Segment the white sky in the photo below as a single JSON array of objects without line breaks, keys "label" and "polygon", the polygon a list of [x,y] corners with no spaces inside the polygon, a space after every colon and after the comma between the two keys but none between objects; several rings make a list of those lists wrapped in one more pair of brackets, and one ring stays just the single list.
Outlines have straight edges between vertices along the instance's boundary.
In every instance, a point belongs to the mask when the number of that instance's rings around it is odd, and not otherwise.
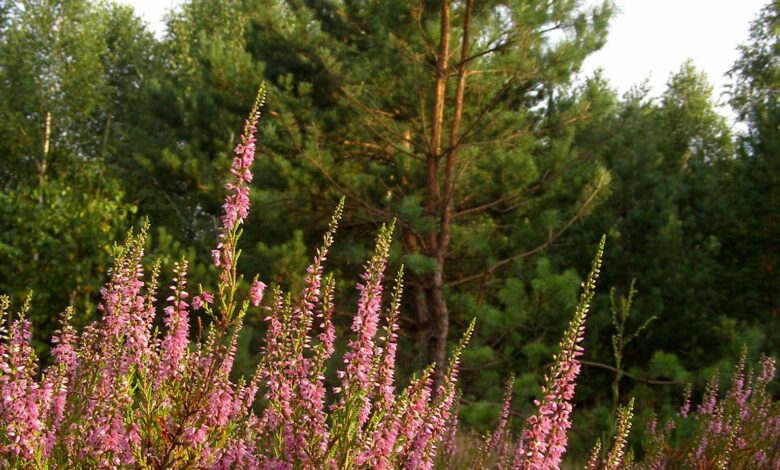
[{"label": "white sky", "polygon": [[[670,74],[677,71],[686,59],[691,58],[697,67],[704,70],[715,87],[715,96],[719,96],[728,80],[723,76],[738,56],[736,47],[747,40],[749,24],[768,0],[617,0],[618,14],[612,23],[608,41],[604,49],[590,57],[585,63],[584,70],[587,74],[600,67],[613,86],[621,93],[627,91],[634,85],[648,79],[654,94],[661,93]],[[164,30],[162,16],[170,8],[179,4],[181,0],[120,0],[133,6],[158,34]]]},{"label": "white sky", "polygon": [[602,67],[607,78],[621,92],[627,91],[634,85],[648,79],[654,94],[662,92],[671,73],[677,72],[684,61],[690,58],[698,68],[704,70],[715,89],[715,96],[719,97],[729,80],[724,75],[738,58],[737,45],[747,42],[750,24],[769,0],[617,0],[618,13],[611,25],[608,39],[604,48],[587,59],[584,68],[586,73]]}]

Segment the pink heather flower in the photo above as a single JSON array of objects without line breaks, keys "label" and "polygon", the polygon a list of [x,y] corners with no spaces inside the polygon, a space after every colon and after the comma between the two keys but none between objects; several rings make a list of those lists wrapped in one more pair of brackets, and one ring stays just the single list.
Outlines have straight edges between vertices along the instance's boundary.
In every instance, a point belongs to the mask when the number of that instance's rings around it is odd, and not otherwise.
[{"label": "pink heather flower", "polygon": [[236,468],[259,469],[261,466],[258,459],[254,454],[252,447],[240,439],[231,439],[227,445],[227,450],[212,468],[219,470],[228,470]]},{"label": "pink heather flower", "polygon": [[[408,402],[400,412],[399,423],[397,434],[399,437],[403,437],[403,444],[397,449],[392,449],[396,446],[388,446],[390,450],[396,450],[402,462],[405,458],[410,463],[417,460],[415,453],[415,442],[418,435],[421,431],[428,413],[428,408],[431,394],[432,372],[429,367],[418,380],[409,385]],[[386,455],[380,454],[381,457],[386,458]]]},{"label": "pink heather flower", "polygon": [[445,426],[446,433],[444,443],[443,450],[445,457],[449,460],[458,452],[457,436],[459,425],[459,413],[457,407],[451,411],[449,419]]},{"label": "pink heather flower", "polygon": [[248,214],[250,204],[249,195],[249,188],[245,185],[253,179],[250,169],[255,157],[256,143],[256,129],[254,116],[247,121],[246,128],[248,132],[242,137],[241,142],[235,147],[235,155],[230,170],[235,179],[225,185],[228,191],[223,208],[222,226],[226,230],[230,230],[242,223]]},{"label": "pink heather flower", "polygon": [[41,437],[40,433],[43,429],[41,410],[37,399],[40,392],[38,383],[34,380],[35,366],[31,342],[30,322],[20,318],[10,325],[8,345],[0,351],[0,404],[0,428],[11,442],[9,446],[0,446],[0,455],[15,455],[30,459],[41,445]]},{"label": "pink heather flower", "polygon": [[374,432],[370,439],[373,444],[373,448],[360,455],[358,461],[372,468],[383,470],[390,466],[389,460],[395,449],[395,445],[399,434],[400,423],[398,419],[394,417],[389,420],[391,421]]},{"label": "pink heather flower", "polygon": [[534,401],[538,408],[537,414],[530,417],[515,450],[514,467],[547,469],[559,467],[568,444],[566,433],[571,426],[572,401],[577,378],[581,367],[578,357],[582,356],[584,350],[580,345],[584,338],[585,322],[590,304],[593,298],[596,280],[599,274],[605,241],[603,237],[585,284],[575,315],[561,341],[559,354],[554,357],[555,362],[542,390],[543,399]]},{"label": "pink heather flower", "polygon": [[728,397],[736,403],[738,408],[745,414],[745,405],[752,391],[750,387],[750,378],[746,376],[745,372],[747,351],[743,350],[731,380],[731,386],[729,392]]},{"label": "pink heather flower", "polygon": [[204,302],[208,304],[212,304],[214,300],[213,295],[207,291],[203,291],[201,295]]},{"label": "pink heather flower", "polygon": [[213,262],[215,266],[221,268],[220,279],[222,283],[236,282],[230,279],[236,255],[235,248],[235,243],[237,239],[237,229],[243,222],[248,215],[250,203],[248,182],[252,181],[251,168],[255,155],[256,125],[259,118],[258,107],[262,105],[265,91],[261,90],[256,101],[251,115],[245,124],[244,133],[235,149],[235,155],[230,170],[233,177],[226,185],[227,193],[225,199],[217,249],[212,251]]},{"label": "pink heather flower", "polygon": [[265,337],[265,344],[262,349],[264,356],[263,366],[256,373],[257,380],[263,380],[265,387],[265,398],[269,405],[264,410],[258,426],[258,431],[261,435],[277,436],[291,433],[289,428],[291,424],[288,418],[292,415],[292,409],[293,391],[291,381],[285,371],[290,368],[289,325],[282,319],[285,303],[281,290],[277,288],[273,293],[274,298],[267,317],[268,325]]},{"label": "pink heather flower", "polygon": [[360,292],[357,312],[353,320],[351,330],[356,333],[356,338],[348,343],[346,352],[343,357],[345,368],[336,374],[341,380],[342,395],[336,408],[345,411],[352,407],[357,407],[357,426],[360,430],[368,419],[371,411],[371,403],[369,396],[375,382],[374,371],[374,361],[376,350],[374,341],[378,328],[383,288],[382,281],[388,256],[393,227],[388,228],[383,227],[377,240],[374,254],[368,263],[361,277],[363,281],[356,286]]},{"label": "pink heather flower", "polygon": [[706,468],[707,464],[707,458],[705,454],[709,443],[706,434],[701,436],[699,443],[694,451],[689,456],[689,463],[695,468]]},{"label": "pink heather flower", "polygon": [[61,328],[57,330],[52,338],[52,342],[55,346],[52,349],[52,354],[57,364],[64,366],[69,375],[75,370],[77,363],[77,353],[75,349],[76,343],[78,336],[75,330],[70,323],[73,313],[72,307],[70,308],[62,315],[61,324]]},{"label": "pink heather flower", "polygon": [[390,409],[394,403],[395,399],[394,377],[395,361],[397,350],[397,335],[394,331],[398,329],[397,323],[393,320],[388,327],[387,343],[384,349],[379,353],[381,357],[379,367],[377,384],[379,388],[379,394],[381,407],[386,410]]},{"label": "pink heather flower", "polygon": [[[103,301],[98,305],[98,309],[103,312],[105,325],[101,329],[102,341],[109,345],[115,338],[124,338],[126,346],[119,356],[111,358],[106,364],[104,379],[110,381],[113,374],[112,368],[117,366],[118,372],[123,373],[132,364],[140,364],[148,349],[152,323],[151,312],[140,292],[144,285],[143,279],[144,271],[141,262],[144,253],[141,241],[145,236],[139,235],[128,242],[127,250],[118,257],[111,271],[111,281],[101,291]],[[141,231],[146,231],[146,225]]]},{"label": "pink heather flower", "polygon": [[249,293],[252,305],[259,306],[262,300],[267,286],[262,282],[258,280],[254,280],[250,288],[250,293]]},{"label": "pink heather flower", "polygon": [[767,454],[763,451],[759,451],[755,456],[753,462],[754,468],[765,468],[768,462]]},{"label": "pink heather flower", "polygon": [[184,301],[188,296],[186,290],[186,277],[187,261],[180,263],[176,263],[175,270],[176,276],[173,280],[177,283],[170,287],[174,294],[167,299],[170,304],[164,308],[165,315],[164,322],[167,329],[167,334],[163,340],[161,346],[159,372],[156,378],[157,385],[170,376],[176,376],[183,367],[183,362],[189,342],[189,319],[188,304]]},{"label": "pink heather flower", "polygon": [[647,422],[646,429],[647,433],[655,437],[658,433],[657,428],[658,422],[657,418],[654,416]]},{"label": "pink heather flower", "polygon": [[764,357],[760,364],[761,369],[757,380],[759,384],[767,384],[773,380],[775,376],[776,370],[776,365],[774,357]]},{"label": "pink heather flower", "polygon": [[389,412],[395,402],[395,393],[394,380],[395,364],[397,352],[397,341],[398,319],[400,312],[401,297],[403,289],[403,266],[397,274],[395,287],[392,296],[392,300],[389,314],[387,320],[387,324],[384,330],[383,335],[380,339],[384,341],[384,348],[376,348],[375,357],[378,360],[376,378],[376,385],[378,388],[377,409],[385,412]]},{"label": "pink heather flower", "polygon": [[[284,430],[285,453],[301,463],[305,467],[326,455],[329,436],[325,403],[326,391],[324,381],[324,362],[333,353],[332,338],[328,344],[328,330],[334,328],[329,324],[333,309],[332,296],[334,285],[331,279],[327,280],[324,291],[322,287],[323,262],[326,260],[343,206],[343,200],[337,208],[325,235],[321,247],[317,249],[312,263],[308,266],[305,284],[300,300],[293,310],[288,322],[285,358],[288,363],[286,378],[291,384],[290,403],[299,415],[300,424]],[[324,318],[323,331],[319,336],[322,342],[316,347],[312,359],[303,355],[307,349],[311,349],[311,328],[316,318]],[[251,294],[255,305],[260,304],[266,285],[255,280]],[[323,307],[317,312],[317,305]]]},{"label": "pink heather flower", "polygon": [[498,451],[497,457],[501,467],[506,465],[502,460],[503,455],[501,455],[505,449],[505,438],[506,430],[512,403],[512,395],[514,383],[514,375],[512,375],[506,384],[502,408],[497,425],[494,431],[490,436],[486,437],[485,441],[479,450],[478,456],[471,468],[476,469],[483,468],[487,460]]},{"label": "pink heather flower", "polygon": [[53,398],[49,412],[52,422],[47,432],[46,441],[44,445],[44,455],[49,455],[56,441],[57,435],[64,417],[65,405],[68,392],[67,378],[63,378],[62,383]]},{"label": "pink heather flower", "polygon": [[[570,416],[573,407],[571,403],[574,393],[574,386],[580,367],[576,357],[582,354],[576,345],[568,350],[564,350],[558,360],[547,385],[543,389],[544,398],[534,401],[538,408],[538,414],[530,418],[521,438],[526,442],[524,457],[516,456],[516,464],[519,458],[532,468],[558,468],[567,446],[566,432],[571,426]],[[577,335],[574,339],[572,346],[583,339],[579,332],[580,328],[576,328]]]},{"label": "pink heather flower", "polygon": [[692,385],[688,384],[685,391],[683,404],[679,410],[678,415],[683,418],[687,418],[690,412],[691,403]]},{"label": "pink heather flower", "polygon": [[631,427],[631,421],[633,414],[634,399],[632,398],[627,406],[621,407],[618,411],[616,435],[613,447],[607,456],[605,469],[617,469],[622,468],[623,461],[626,451],[627,442]]},{"label": "pink heather flower", "polygon": [[420,459],[415,463],[415,468],[429,469],[433,468],[436,451],[449,430],[449,426],[457,426],[457,417],[452,416],[454,403],[456,396],[456,385],[460,362],[461,353],[470,339],[474,328],[473,320],[453,353],[442,385],[438,387],[436,399],[426,418],[426,425],[423,431],[416,437],[414,459]]},{"label": "pink heather flower", "polygon": [[717,406],[719,386],[719,374],[716,372],[707,384],[702,402],[698,407],[696,412],[700,415],[712,415],[715,411]]},{"label": "pink heather flower", "polygon": [[321,350],[316,359],[315,367],[324,369],[324,361],[331,357],[334,351],[335,332],[335,328],[333,324],[332,318],[335,308],[333,301],[333,292],[335,288],[334,278],[330,278],[326,287],[321,306],[321,311],[316,316],[321,319],[320,327],[321,331],[317,337],[321,343]]},{"label": "pink heather flower", "polygon": [[191,305],[193,309],[198,310],[202,308],[203,306],[203,301],[201,297],[202,296],[197,296],[193,297]]}]

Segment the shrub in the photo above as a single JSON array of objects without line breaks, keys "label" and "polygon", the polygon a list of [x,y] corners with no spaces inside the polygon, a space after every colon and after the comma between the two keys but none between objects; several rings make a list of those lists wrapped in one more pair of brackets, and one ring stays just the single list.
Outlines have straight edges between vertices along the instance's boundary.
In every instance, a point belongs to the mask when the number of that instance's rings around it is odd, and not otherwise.
[{"label": "shrub", "polygon": [[747,468],[774,469],[780,467],[780,403],[773,401],[766,388],[774,379],[776,371],[774,358],[762,357],[756,370],[746,370],[746,353],[743,352],[732,376],[729,390],[719,399],[719,378],[716,373],[708,383],[700,404],[692,412],[691,405],[691,391],[689,387],[676,419],[667,421],[663,427],[658,426],[657,420],[653,419],[648,426],[649,437],[645,444],[645,458],[634,466],[638,468],[646,469],[675,468]]},{"label": "shrub", "polygon": [[[41,372],[30,344],[31,323],[25,318],[30,299],[9,324],[0,344],[0,465],[19,467],[69,466],[90,467],[336,468],[405,466],[412,468],[430,468],[449,428],[455,427],[452,412],[460,353],[471,335],[473,323],[454,352],[443,384],[433,391],[430,366],[397,395],[394,380],[397,323],[402,289],[402,270],[398,274],[388,310],[382,310],[383,283],[393,226],[383,227],[358,287],[360,295],[352,326],[354,338],[348,343],[332,404],[326,402],[325,367],[334,350],[335,329],[332,321],[334,280],[322,272],[344,202],[339,205],[306,276],[305,287],[296,302],[277,287],[266,297],[266,286],[255,277],[245,299],[238,294],[242,277],[238,272],[240,230],[249,209],[249,186],[255,151],[255,132],[265,91],[261,88],[233,160],[213,262],[220,275],[215,292],[201,289],[192,297],[187,287],[187,261],[179,262],[165,302],[157,301],[158,262],[148,274],[142,264],[148,228],[146,224],[117,248],[109,283],[102,289],[101,318],[78,333],[70,324],[74,309],[67,310],[53,339],[53,363]],[[268,326],[261,362],[251,379],[234,382],[230,379],[238,334],[250,308],[262,311]],[[190,317],[199,310],[211,320],[204,337],[192,343]],[[153,327],[157,310],[162,303],[164,333]],[[4,325],[10,305],[8,296],[0,300]],[[263,411],[256,413],[252,408],[261,389]]]}]

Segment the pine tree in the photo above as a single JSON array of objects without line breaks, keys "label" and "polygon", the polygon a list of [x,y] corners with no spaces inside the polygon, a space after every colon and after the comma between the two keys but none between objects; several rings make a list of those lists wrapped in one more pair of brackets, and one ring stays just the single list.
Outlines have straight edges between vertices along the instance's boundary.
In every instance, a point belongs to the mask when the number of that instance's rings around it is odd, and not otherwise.
[{"label": "pine tree", "polygon": [[285,191],[302,183],[322,201],[335,201],[338,194],[347,195],[347,226],[375,225],[378,221],[397,217],[403,260],[411,269],[409,285],[413,317],[405,319],[417,330],[428,361],[438,363],[437,377],[441,379],[451,320],[450,292],[478,291],[506,275],[506,269],[548,248],[595,205],[609,181],[606,172],[594,163],[600,143],[587,142],[580,132],[599,112],[590,99],[602,92],[592,83],[575,88],[571,80],[586,56],[603,44],[612,7],[608,3],[589,9],[574,1],[534,2],[254,2],[248,10],[257,11],[247,31],[247,46],[281,96],[269,101],[276,114],[267,143],[273,153],[292,155],[291,162],[308,171],[286,185]]},{"label": "pine tree", "polygon": [[743,272],[743,279],[751,279],[762,287],[757,300],[756,310],[766,311],[770,319],[777,319],[780,302],[780,274],[778,270],[780,237],[780,159],[777,152],[780,147],[780,134],[777,129],[780,124],[780,66],[777,61],[780,54],[780,2],[772,0],[762,10],[751,26],[750,42],[740,47],[741,55],[731,71],[734,82],[731,104],[737,111],[742,122],[747,125],[747,131],[741,140],[739,164],[740,184],[744,188],[745,208],[745,218],[748,222],[745,237],[740,244],[742,248],[761,246],[760,251],[740,253],[747,259],[748,270]]}]

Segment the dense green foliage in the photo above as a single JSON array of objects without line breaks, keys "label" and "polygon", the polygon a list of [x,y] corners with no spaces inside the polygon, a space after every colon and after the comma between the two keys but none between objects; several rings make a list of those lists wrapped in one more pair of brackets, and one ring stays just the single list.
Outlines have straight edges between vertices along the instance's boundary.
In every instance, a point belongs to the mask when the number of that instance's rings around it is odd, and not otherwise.
[{"label": "dense green foliage", "polygon": [[117,181],[107,178],[117,146],[131,137],[127,131],[135,118],[133,110],[140,97],[146,65],[143,59],[155,45],[153,38],[129,7],[97,6],[85,1],[49,2],[2,2],[7,15],[0,31],[0,145],[0,277],[3,290],[21,298],[29,287],[35,290],[36,301],[30,316],[42,323],[38,338],[46,338],[53,330],[50,313],[70,304],[77,308],[78,315],[93,309],[97,292],[80,291],[85,286],[98,286],[105,275],[102,269],[110,259],[110,247],[128,228],[135,205],[126,199]]},{"label": "dense green foliage", "polygon": [[[610,239],[601,291],[596,297],[577,402],[585,407],[574,416],[607,435],[618,405],[636,395],[638,410],[675,410],[687,381],[700,390],[713,369],[727,370],[744,343],[753,355],[779,353],[780,249],[780,66],[780,2],[772,0],[759,15],[734,67],[730,101],[741,123],[735,128],[717,111],[707,78],[691,63],[684,63],[658,99],[640,88],[620,97],[602,77],[577,75],[584,58],[604,44],[613,5],[571,0],[456,2],[445,13],[440,2],[189,0],[169,15],[165,37],[155,38],[128,7],[77,0],[0,0],[0,290],[21,299],[28,287],[34,290],[31,313],[39,346],[57,325],[51,314],[74,304],[77,318],[93,309],[97,294],[76,287],[100,285],[114,239],[145,215],[154,228],[150,250],[170,267],[182,254],[190,261],[192,285],[207,281],[206,258],[220,212],[222,179],[248,102],[261,78],[270,83],[266,122],[261,126],[252,198],[256,208],[245,223],[243,263],[268,281],[283,282],[306,267],[310,252],[342,194],[347,198],[340,243],[329,260],[337,279],[354,278],[371,248],[365,243],[382,223],[397,218],[396,242],[389,262],[407,265],[407,316],[402,317],[401,374],[411,374],[435,357],[443,332],[452,344],[475,315],[479,324],[471,346],[463,354],[461,415],[467,425],[483,430],[494,425],[508,372],[515,371],[516,412],[526,414],[572,309],[595,242],[605,232]],[[238,356],[239,367],[252,365],[260,321],[248,317]],[[443,30],[449,42],[442,75]],[[609,288],[613,286],[616,315],[611,317]],[[336,326],[343,329],[350,319],[336,315]],[[634,285],[638,293],[619,315]]]}]

